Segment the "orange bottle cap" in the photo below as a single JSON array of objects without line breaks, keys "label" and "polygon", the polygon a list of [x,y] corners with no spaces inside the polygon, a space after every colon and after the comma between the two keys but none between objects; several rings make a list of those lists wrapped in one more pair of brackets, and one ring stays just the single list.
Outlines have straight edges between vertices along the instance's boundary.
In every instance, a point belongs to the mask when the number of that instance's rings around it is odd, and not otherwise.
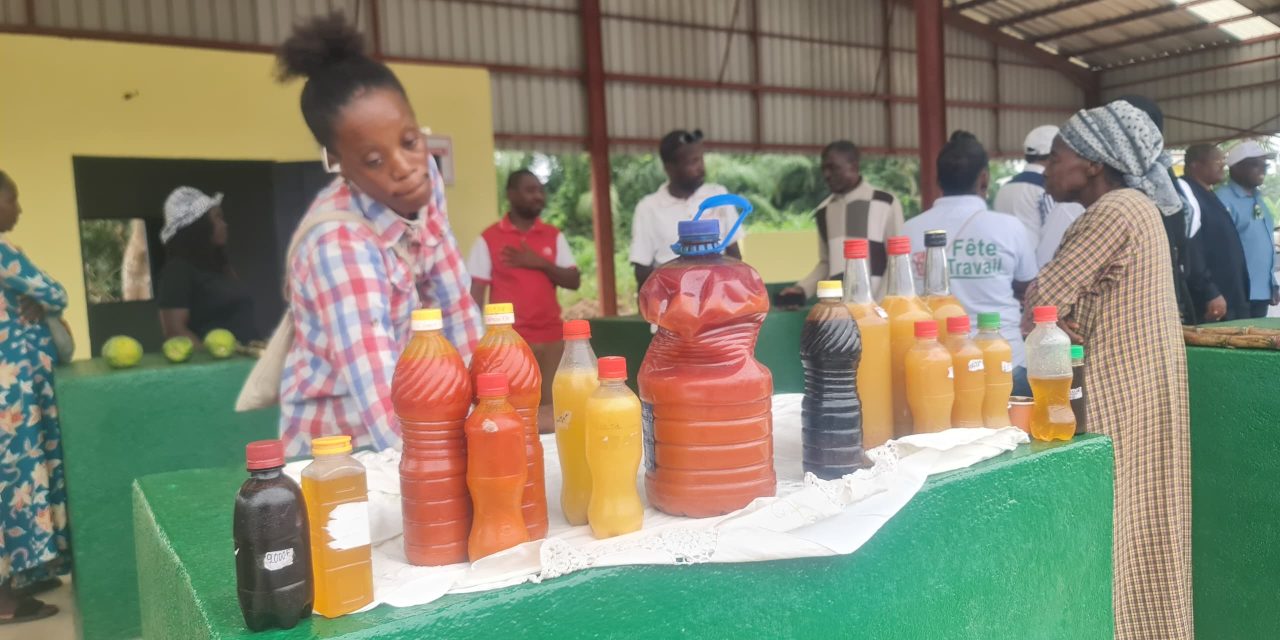
[{"label": "orange bottle cap", "polygon": [[476,383],[476,392],[478,397],[485,398],[494,398],[509,396],[509,382],[507,376],[501,373],[485,373],[478,375]]},{"label": "orange bottle cap", "polygon": [[626,361],[624,357],[614,356],[600,358],[598,362],[598,371],[599,379],[604,380],[627,380]]},{"label": "orange bottle cap", "polygon": [[936,338],[938,335],[938,326],[936,320],[921,320],[916,322],[914,329],[915,338]]}]

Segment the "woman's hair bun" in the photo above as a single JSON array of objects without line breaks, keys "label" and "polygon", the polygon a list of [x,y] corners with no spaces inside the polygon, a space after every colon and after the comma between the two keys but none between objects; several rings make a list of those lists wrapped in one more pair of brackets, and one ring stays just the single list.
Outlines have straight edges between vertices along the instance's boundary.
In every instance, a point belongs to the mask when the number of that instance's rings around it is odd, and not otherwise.
[{"label": "woman's hair bun", "polygon": [[955,130],[952,134],[949,140],[950,142],[973,141],[977,141],[977,137],[973,134],[967,131],[961,130]]},{"label": "woman's hair bun", "polygon": [[368,59],[365,53],[365,42],[363,37],[341,12],[333,12],[328,15],[315,17],[297,26],[290,37],[283,42],[278,53],[278,76],[281,81],[297,77],[309,78],[325,70],[344,63]]}]

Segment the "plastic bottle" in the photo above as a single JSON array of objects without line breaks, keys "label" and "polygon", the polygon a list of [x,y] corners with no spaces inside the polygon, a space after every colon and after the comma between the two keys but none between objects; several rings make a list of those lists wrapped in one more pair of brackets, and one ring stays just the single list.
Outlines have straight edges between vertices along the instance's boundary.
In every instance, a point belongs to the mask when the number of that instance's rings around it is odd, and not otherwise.
[{"label": "plastic bottle", "polygon": [[371,548],[366,471],[363,465],[351,456],[351,437],[343,435],[312,439],[313,460],[302,472],[302,490],[310,517],[310,538],[312,546],[312,571],[315,588],[314,611],[330,619],[355,612],[373,601]]},{"label": "plastic bottle", "polygon": [[800,356],[804,369],[805,388],[801,414],[802,458],[804,471],[825,479],[838,478],[865,466],[867,462],[863,454],[861,405],[858,397],[856,376],[861,354],[861,339],[857,324],[842,299],[842,284],[837,281],[820,281],[817,286],[818,302],[808,315],[801,332]]},{"label": "plastic bottle", "polygon": [[947,253],[948,242],[946,231],[934,230],[925,232],[924,241],[926,249],[925,266],[925,274],[923,282],[923,297],[939,327],[939,341],[946,345],[949,335],[948,318],[968,315],[960,301],[950,292],[949,279],[949,267]]},{"label": "plastic bottle", "polygon": [[862,350],[857,370],[857,389],[862,408],[862,438],[864,450],[880,446],[894,437],[893,418],[893,402],[891,378],[891,351],[888,315],[873,299],[868,261],[869,248],[867,239],[850,239],[845,241],[846,269],[844,279],[844,299],[859,328]]},{"label": "plastic bottle", "polygon": [[[646,451],[646,495],[651,505],[667,513],[695,517],[717,516],[743,507],[758,497],[774,495],[776,488],[773,458],[771,400],[773,389],[771,372],[753,357],[758,333],[769,307],[768,293],[759,275],[751,266],[721,254],[752,206],[743,197],[727,194],[704,199],[694,220],[679,223],[680,244],[673,246],[679,258],[655,269],[640,291],[639,306],[644,319],[658,327],[638,375]],[[743,213],[721,243],[719,221],[699,219],[707,207],[741,206]]]},{"label": "plastic bottle", "polygon": [[523,504],[525,522],[532,540],[546,537],[548,526],[544,473],[543,449],[539,438],[538,413],[541,402],[541,374],[535,358],[527,343],[514,330],[515,315],[513,305],[507,304],[487,304],[484,310],[486,333],[477,346],[471,365],[473,384],[483,373],[501,373],[507,378],[510,390],[509,401],[525,422],[526,455],[528,467]]},{"label": "plastic bottle", "polygon": [[413,336],[397,363],[392,383],[391,398],[402,429],[403,450],[399,468],[402,500],[405,553],[410,565],[437,566],[465,562],[467,558],[467,537],[470,529],[471,503],[466,484],[466,449],[463,425],[472,401],[472,382],[465,364],[459,354],[443,335],[442,315],[440,309],[418,309],[412,315]]},{"label": "plastic bottle", "polygon": [[915,326],[918,321],[932,318],[932,314],[925,303],[915,295],[913,274],[910,256],[910,239],[904,235],[887,238],[888,261],[884,280],[886,293],[880,304],[889,315],[891,346],[891,371],[893,406],[894,432],[895,437],[911,434],[915,428],[907,395],[905,365],[907,354],[915,345]]},{"label": "plastic bottle", "polygon": [[246,461],[250,477],[244,482],[236,496],[233,523],[238,600],[247,627],[253,632],[272,628],[290,629],[312,613],[313,589],[306,505],[299,486],[282,472],[285,462],[282,442],[278,440],[262,440],[246,445]]},{"label": "plastic bottle", "polygon": [[985,385],[983,405],[983,421],[985,426],[991,428],[1001,428],[1012,425],[1009,408],[1010,397],[1013,389],[1012,370],[1012,348],[1000,333],[1000,315],[996,312],[985,312],[978,315],[979,332],[974,341],[983,352]]},{"label": "plastic bottle", "polygon": [[1057,325],[1057,307],[1043,306],[1033,310],[1036,327],[1026,339],[1028,376],[1034,400],[1031,422],[1031,436],[1039,441],[1071,440],[1076,430],[1075,418],[1070,403],[1070,389],[1072,381],[1072,368],[1069,337]]},{"label": "plastic bottle", "polygon": [[637,492],[637,475],[642,453],[641,407],[639,399],[626,385],[627,374],[625,358],[620,357],[606,357],[599,360],[599,387],[586,402],[586,458],[591,471],[592,486],[588,511],[589,522],[595,538],[606,538],[637,531],[642,527],[644,507]]},{"label": "plastic bottle", "polygon": [[527,449],[524,443],[524,420],[510,403],[508,397],[510,389],[506,378],[501,373],[487,373],[479,376],[475,387],[480,402],[466,421],[465,430],[468,448],[467,482],[474,506],[474,515],[468,542],[469,558],[473,562],[492,554],[531,540],[524,518],[525,509],[522,504],[528,471],[525,457]]},{"label": "plastic bottle", "polygon": [[914,433],[922,433],[942,431],[950,428],[954,397],[954,378],[951,354],[937,340],[937,323],[933,320],[920,320],[915,325],[916,344],[907,355],[905,366],[906,381],[908,396],[914,421]]},{"label": "plastic bottle", "polygon": [[1072,383],[1069,396],[1072,409],[1076,422],[1075,435],[1080,435],[1086,432],[1086,395],[1084,383],[1084,347],[1080,345],[1071,345],[1072,369]]},{"label": "plastic bottle", "polygon": [[984,427],[983,409],[986,385],[983,352],[970,337],[970,321],[967,315],[947,317],[948,335],[946,346],[952,357],[955,398],[952,411],[951,427]]},{"label": "plastic bottle", "polygon": [[587,511],[591,494],[592,480],[585,452],[586,402],[599,386],[596,356],[590,344],[590,324],[585,320],[572,320],[564,323],[565,350],[553,382],[553,407],[555,416],[557,448],[561,465],[562,487],[560,500],[563,513],[569,524],[577,526],[588,523]]}]

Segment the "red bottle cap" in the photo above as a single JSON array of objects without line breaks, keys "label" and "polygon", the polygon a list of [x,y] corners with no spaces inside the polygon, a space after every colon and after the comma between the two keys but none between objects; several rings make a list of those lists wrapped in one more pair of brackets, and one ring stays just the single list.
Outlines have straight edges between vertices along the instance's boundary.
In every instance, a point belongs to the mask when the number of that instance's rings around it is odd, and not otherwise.
[{"label": "red bottle cap", "polygon": [[626,361],[624,357],[614,356],[600,358],[597,365],[599,379],[604,380],[627,380]]},{"label": "red bottle cap", "polygon": [[869,244],[867,239],[857,238],[845,240],[844,245],[845,259],[864,259],[868,258],[869,252]]},{"label": "red bottle cap", "polygon": [[478,376],[476,384],[476,393],[478,397],[485,398],[491,398],[504,397],[509,395],[509,382],[505,374],[499,373],[483,373]]},{"label": "red bottle cap", "polygon": [[277,439],[255,441],[247,444],[245,450],[247,469],[251,471],[269,469],[284,466],[285,462],[283,442]]},{"label": "red bottle cap", "polygon": [[563,340],[588,339],[591,337],[591,330],[590,323],[586,320],[567,320],[563,326]]},{"label": "red bottle cap", "polygon": [[1056,323],[1058,320],[1058,311],[1056,306],[1041,306],[1033,308],[1034,323]]},{"label": "red bottle cap", "polygon": [[906,255],[910,253],[910,239],[905,236],[894,236],[887,239],[887,253],[890,255]]},{"label": "red bottle cap", "polygon": [[914,332],[916,338],[936,338],[938,335],[938,328],[936,320],[922,320],[916,322]]},{"label": "red bottle cap", "polygon": [[959,316],[953,316],[946,319],[947,333],[954,335],[963,335],[967,336],[970,332],[970,319],[966,314]]}]

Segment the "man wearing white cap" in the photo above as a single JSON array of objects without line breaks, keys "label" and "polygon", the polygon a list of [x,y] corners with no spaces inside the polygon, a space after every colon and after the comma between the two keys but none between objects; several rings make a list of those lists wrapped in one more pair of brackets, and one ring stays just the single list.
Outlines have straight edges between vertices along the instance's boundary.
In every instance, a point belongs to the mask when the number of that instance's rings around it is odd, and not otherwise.
[{"label": "man wearing white cap", "polygon": [[1273,241],[1274,218],[1260,192],[1272,154],[1253,141],[1245,141],[1232,148],[1227,157],[1230,179],[1228,183],[1218,189],[1216,193],[1231,215],[1241,239],[1249,280],[1249,299],[1251,315],[1255,317],[1266,317],[1269,305],[1280,304],[1280,290],[1274,278],[1275,252]]},{"label": "man wearing white cap", "polygon": [[1032,130],[1024,141],[1026,166],[1024,171],[1011,178],[997,193],[993,210],[1015,216],[1027,227],[1037,248],[1037,263],[1042,267],[1051,260],[1066,230],[1083,212],[1085,208],[1073,203],[1056,203],[1044,190],[1044,170],[1053,142],[1059,132],[1059,128],[1052,125],[1043,125]]}]

